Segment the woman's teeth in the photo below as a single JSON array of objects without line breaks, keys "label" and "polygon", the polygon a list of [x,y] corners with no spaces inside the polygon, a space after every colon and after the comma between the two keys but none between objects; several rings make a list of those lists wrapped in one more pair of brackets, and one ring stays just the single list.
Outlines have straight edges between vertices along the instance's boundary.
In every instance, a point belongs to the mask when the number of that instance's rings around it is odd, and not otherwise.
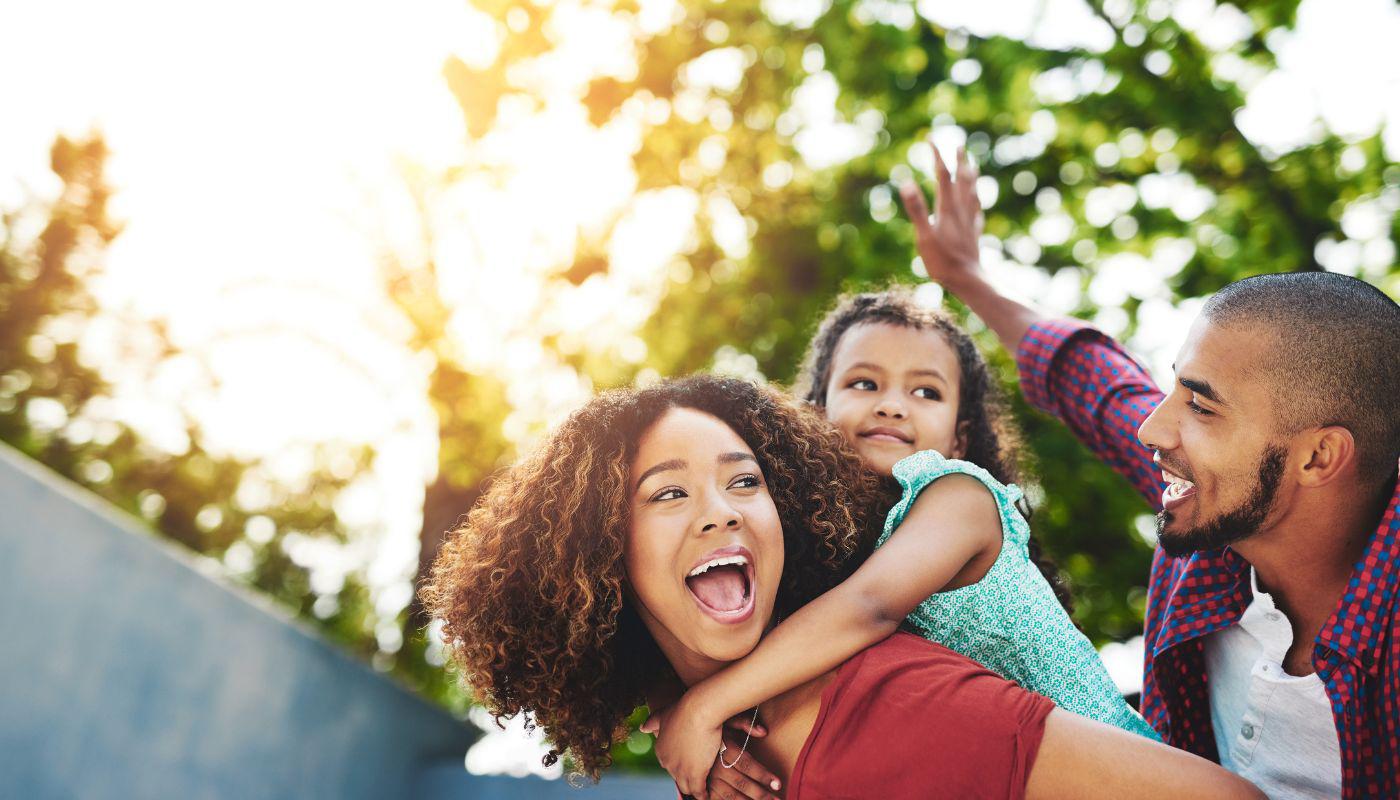
[{"label": "woman's teeth", "polygon": [[698,576],[715,567],[734,565],[742,567],[748,564],[747,559],[741,556],[729,556],[713,559],[698,566],[687,575],[687,578]]}]

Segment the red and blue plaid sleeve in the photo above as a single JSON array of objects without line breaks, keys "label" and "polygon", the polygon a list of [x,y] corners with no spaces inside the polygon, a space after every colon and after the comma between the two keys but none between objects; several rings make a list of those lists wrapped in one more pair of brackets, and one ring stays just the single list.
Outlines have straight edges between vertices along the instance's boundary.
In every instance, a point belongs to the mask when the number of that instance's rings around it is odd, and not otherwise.
[{"label": "red and blue plaid sleeve", "polygon": [[1062,420],[1101,459],[1127,478],[1155,510],[1159,508],[1164,484],[1152,460],[1152,451],[1139,442],[1136,430],[1165,396],[1148,374],[1116,341],[1085,323],[1064,319],[1033,324],[1021,341],[1016,354],[1022,390],[1030,404]]}]

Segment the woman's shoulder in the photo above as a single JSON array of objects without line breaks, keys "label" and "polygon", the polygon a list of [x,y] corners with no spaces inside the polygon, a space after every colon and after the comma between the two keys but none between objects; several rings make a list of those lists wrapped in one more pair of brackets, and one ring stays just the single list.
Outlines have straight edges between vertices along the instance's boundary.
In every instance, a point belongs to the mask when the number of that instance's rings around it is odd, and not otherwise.
[{"label": "woman's shoulder", "polygon": [[824,693],[822,712],[803,759],[802,782],[810,788],[852,796],[915,796],[936,781],[958,797],[1017,796],[1022,789],[1029,763],[1023,746],[1031,740],[1037,741],[1054,703],[1005,680],[958,652],[902,631],[869,648],[846,663]]},{"label": "woman's shoulder", "polygon": [[[901,630],[867,649],[846,663],[841,670],[838,680],[850,687],[882,693],[912,691],[934,695],[945,692],[957,694],[979,685],[986,690],[983,694],[1031,695],[969,657],[941,644]],[[961,698],[950,698],[960,704]]]},{"label": "woman's shoulder", "polygon": [[1009,681],[967,656],[941,644],[901,631],[862,652],[842,667],[837,677],[829,711],[855,725],[901,725],[926,737],[939,738],[972,728],[983,731],[1013,731],[1048,712],[1054,703]]}]

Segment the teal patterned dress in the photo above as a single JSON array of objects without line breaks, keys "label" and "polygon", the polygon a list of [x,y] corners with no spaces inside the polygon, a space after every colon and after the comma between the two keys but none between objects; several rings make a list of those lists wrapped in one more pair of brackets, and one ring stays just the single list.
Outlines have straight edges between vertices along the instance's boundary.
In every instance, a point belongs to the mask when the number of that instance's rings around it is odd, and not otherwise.
[{"label": "teal patterned dress", "polygon": [[1004,486],[984,469],[970,462],[947,459],[931,449],[907,457],[896,463],[892,472],[903,488],[902,500],[889,512],[878,546],[884,543],[904,519],[921,490],[939,477],[954,473],[968,474],[984,483],[998,503],[1004,539],[1000,554],[984,577],[976,584],[932,595],[921,603],[906,619],[905,628],[962,653],[1004,677],[1046,697],[1064,709],[1156,740],[1161,737],[1122,699],[1092,644],[1074,625],[1028,553],[1029,526],[1015,505],[1022,493],[1016,485]]}]

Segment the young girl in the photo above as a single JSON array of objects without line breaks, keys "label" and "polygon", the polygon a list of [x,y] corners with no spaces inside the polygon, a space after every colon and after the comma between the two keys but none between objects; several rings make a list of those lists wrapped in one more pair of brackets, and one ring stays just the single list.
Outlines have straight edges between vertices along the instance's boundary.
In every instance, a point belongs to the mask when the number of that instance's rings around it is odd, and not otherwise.
[{"label": "young girl", "polygon": [[[1031,553],[1029,525],[1016,506],[1021,490],[1006,483],[1015,476],[1007,417],[985,363],[969,336],[943,315],[918,306],[906,290],[847,296],[824,320],[810,348],[798,389],[808,402],[821,409],[872,470],[897,481],[902,490],[868,559],[845,581],[783,622],[750,655],[693,687],[643,729],[659,731],[656,754],[684,792],[702,797],[726,721],[764,700],[818,676],[902,626],[964,654],[1071,711],[1155,739],[1158,735],[1122,700],[1091,643],[1075,627]],[[733,752],[721,754],[721,765],[734,761]]]}]

